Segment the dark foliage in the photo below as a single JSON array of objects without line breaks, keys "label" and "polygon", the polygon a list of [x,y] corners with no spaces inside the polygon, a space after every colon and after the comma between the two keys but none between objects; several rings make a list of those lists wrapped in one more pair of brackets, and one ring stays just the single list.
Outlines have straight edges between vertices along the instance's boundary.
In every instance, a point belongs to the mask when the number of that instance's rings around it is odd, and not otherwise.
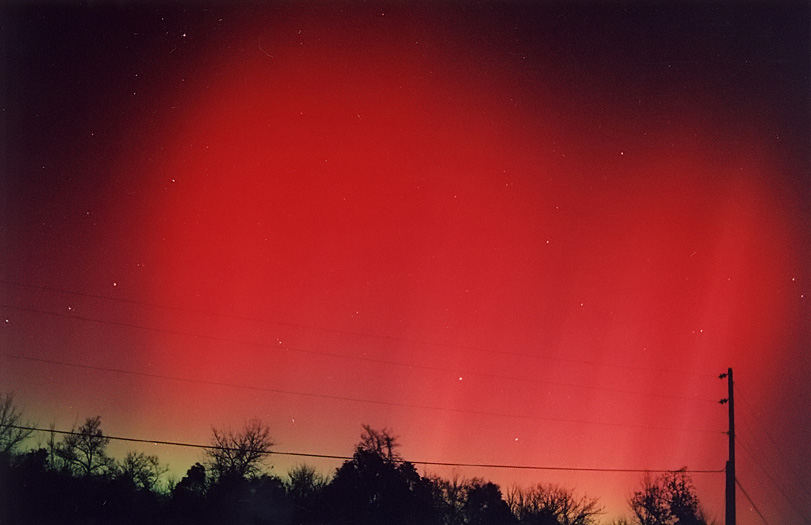
[{"label": "dark foliage", "polygon": [[504,500],[499,486],[493,483],[475,479],[468,483],[466,500],[464,506],[465,522],[471,525],[501,525],[518,524],[517,520]]},{"label": "dark foliage", "polygon": [[[367,427],[362,443],[357,447],[352,459],[344,463],[337,471],[332,481],[325,489],[326,507],[332,516],[348,523],[363,525],[390,524],[423,524],[440,523],[439,514],[434,505],[434,491],[430,480],[419,475],[411,463],[399,460],[392,446],[394,440],[384,431],[378,434]],[[377,447],[376,443],[383,443],[384,447]],[[370,441],[376,445],[367,446]],[[374,439],[381,436],[382,440]]]},{"label": "dark foliage", "polygon": [[[262,462],[271,444],[266,427],[252,422],[239,434],[214,432],[215,455],[207,454],[208,462],[192,465],[181,480],[165,492],[160,478],[165,471],[156,457],[130,451],[120,463],[106,455],[107,442],[97,417],[88,419],[80,429],[57,443],[53,433],[46,447],[22,453],[0,450],[0,524],[84,524],[281,525],[593,525],[600,511],[595,498],[575,498],[571,492],[559,487],[539,485],[526,490],[512,489],[506,502],[498,485],[476,478],[471,480],[430,478],[420,475],[413,464],[402,459],[397,441],[387,430],[378,431],[366,426],[352,458],[342,463],[330,480],[304,464],[292,470],[285,481],[262,470]],[[684,473],[668,473],[654,480],[647,479],[642,490],[636,492],[630,500],[637,522],[643,525],[701,525],[705,523],[692,484]]]},{"label": "dark foliage", "polygon": [[643,483],[643,488],[635,492],[631,498],[630,505],[636,520],[641,525],[706,525],[707,523],[691,480],[685,472],[667,472],[654,479],[646,478]]},{"label": "dark foliage", "polygon": [[0,475],[3,489],[0,493],[0,515],[3,523],[49,523],[60,524],[107,523],[130,524],[154,522],[159,519],[161,504],[159,496],[151,491],[141,490],[132,483],[125,480],[102,476],[75,475],[67,471],[57,471],[49,468],[46,449],[39,449],[11,459],[6,458],[0,467]]},{"label": "dark foliage", "polygon": [[177,524],[191,524],[202,523],[207,517],[206,506],[207,476],[205,467],[201,463],[197,463],[189,468],[185,476],[177,484],[172,491],[169,514]]},{"label": "dark foliage", "polygon": [[207,505],[210,511],[207,523],[215,523],[240,525],[257,524],[289,524],[294,510],[287,496],[283,483],[277,478],[265,475],[257,477],[247,478],[234,473],[219,478],[216,483],[210,486],[207,495]]},{"label": "dark foliage", "polygon": [[312,467],[305,465],[300,465],[291,470],[288,474],[289,480],[286,485],[289,498],[293,507],[293,523],[299,524],[306,523],[314,523],[325,521],[324,503],[324,493],[328,480],[322,476]]}]

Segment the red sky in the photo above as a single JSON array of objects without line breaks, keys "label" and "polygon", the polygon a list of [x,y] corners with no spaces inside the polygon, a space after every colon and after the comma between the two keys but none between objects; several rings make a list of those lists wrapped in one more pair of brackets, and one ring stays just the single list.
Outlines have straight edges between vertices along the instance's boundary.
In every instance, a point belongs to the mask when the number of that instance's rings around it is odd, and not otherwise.
[{"label": "red sky", "polygon": [[[364,422],[400,435],[404,457],[419,461],[619,469],[722,469],[726,458],[726,383],[716,376],[733,366],[739,390],[739,478],[762,512],[773,522],[796,523],[809,514],[809,418],[801,400],[809,398],[808,218],[808,69],[807,7],[675,7],[491,4],[434,8],[399,5],[311,8],[279,7],[153,8],[5,11],[21,27],[8,39],[26,42],[25,22],[51,35],[36,48],[10,52],[5,67],[20,79],[5,90],[6,136],[2,242],[2,363],[0,382],[40,424],[66,428],[98,413],[109,435],[206,443],[212,426],[235,428],[254,416],[268,423],[280,451],[349,455]],[[642,475],[459,468],[502,484],[554,482],[600,498],[611,516],[619,516]],[[710,516],[723,517],[723,474],[693,475]],[[201,456],[197,450],[151,447],[179,476]],[[738,495],[740,524],[760,523],[743,496]],[[298,460],[274,456],[274,470],[281,474]],[[310,461],[327,472],[336,462]]]}]

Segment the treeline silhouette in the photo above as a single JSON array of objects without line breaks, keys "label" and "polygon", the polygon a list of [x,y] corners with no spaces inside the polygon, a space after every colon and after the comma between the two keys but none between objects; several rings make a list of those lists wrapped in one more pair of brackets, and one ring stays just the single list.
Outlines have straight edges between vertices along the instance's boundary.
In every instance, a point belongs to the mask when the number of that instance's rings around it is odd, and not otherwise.
[{"label": "treeline silhouette", "polygon": [[[351,457],[326,478],[309,465],[299,465],[282,477],[269,474],[264,464],[273,446],[269,428],[259,420],[248,421],[240,431],[213,429],[211,441],[202,458],[177,482],[163,480],[168,470],[155,456],[129,451],[121,461],[108,456],[107,447],[111,439],[103,434],[100,416],[88,418],[83,425],[58,439],[56,431],[49,433],[45,446],[22,451],[22,444],[33,434],[30,425],[25,425],[12,393],[0,395],[0,524],[154,524],[375,525],[595,525],[604,513],[596,498],[579,496],[560,486],[539,484],[529,488],[511,488],[504,493],[498,485],[480,478],[466,479],[423,476],[399,454],[399,440],[389,431],[365,427]],[[633,520],[614,520],[614,524],[665,525],[706,525],[694,487],[685,472],[667,472],[655,478],[646,477],[641,488],[628,499]]]}]

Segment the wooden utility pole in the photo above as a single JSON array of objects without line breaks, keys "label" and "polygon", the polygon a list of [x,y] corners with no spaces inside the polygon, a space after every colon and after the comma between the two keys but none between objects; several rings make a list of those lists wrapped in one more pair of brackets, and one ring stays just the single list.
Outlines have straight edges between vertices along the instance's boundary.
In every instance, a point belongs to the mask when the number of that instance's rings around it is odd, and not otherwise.
[{"label": "wooden utility pole", "polygon": [[735,448],[734,409],[734,396],[733,373],[732,368],[728,368],[727,372],[720,375],[722,379],[726,377],[728,381],[728,398],[721,400],[721,403],[727,403],[729,412],[729,429],[728,433],[729,441],[729,456],[726,465],[726,492],[725,525],[736,525],[736,503]]}]

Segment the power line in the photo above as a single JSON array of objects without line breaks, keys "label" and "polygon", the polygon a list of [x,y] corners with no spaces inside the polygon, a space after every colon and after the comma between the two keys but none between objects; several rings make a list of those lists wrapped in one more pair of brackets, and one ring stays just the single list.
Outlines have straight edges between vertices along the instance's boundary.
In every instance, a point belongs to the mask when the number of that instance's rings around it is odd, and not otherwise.
[{"label": "power line", "polygon": [[737,442],[767,477],[771,482],[774,487],[778,490],[789,503],[797,513],[800,516],[807,522],[811,522],[811,519],[807,516],[805,514],[776,482],[769,472],[766,469],[757,459],[753,454],[740,439],[740,436],[736,436]]},{"label": "power line", "polygon": [[[214,445],[204,445],[191,443],[171,441],[104,435],[103,437],[110,440],[158,445],[178,446],[192,448],[219,450],[228,451],[239,451],[239,448]],[[346,456],[291,452],[283,452],[264,450],[255,450],[258,454],[297,456],[317,458],[346,460],[353,458]],[[0,425],[0,428],[10,428],[67,435],[87,436],[87,434],[81,432],[52,429],[45,429],[36,427],[15,425]]]},{"label": "power line", "polygon": [[[795,469],[795,465],[786,458],[781,451],[780,447],[777,445],[776,441],[758,416],[753,406],[748,401],[746,396],[742,394],[742,393],[736,384],[734,387],[747,408],[755,420],[756,423],[769,439],[776,452],[785,465],[792,471],[797,480],[801,480],[805,477]],[[811,499],[811,493],[800,483],[798,483],[807,496]]]},{"label": "power line", "polygon": [[671,394],[643,392],[588,385],[581,385],[569,383],[525,378],[511,376],[468,371],[443,367],[406,363],[389,360],[368,357],[354,356],[329,352],[299,348],[283,345],[275,345],[241,340],[168,329],[158,328],[116,321],[105,320],[76,315],[72,315],[4,304],[0,306],[26,312],[123,327],[176,335],[199,338],[208,340],[291,352],[324,356],[342,359],[354,360],[401,367],[452,373],[471,376],[488,377],[498,379],[559,386],[612,392],[633,395],[669,398],[707,402],[715,404],[716,400]]},{"label": "power line", "polygon": [[[429,461],[414,461],[408,460],[409,463],[422,465],[506,469],[590,472],[625,473],[674,472],[685,472],[697,474],[715,474],[725,472],[722,470],[698,469],[694,470],[688,469],[636,469],[545,466],[493,464],[462,463]],[[127,437],[104,435],[104,438],[112,440],[159,445],[179,446],[191,448],[232,451],[238,451],[238,448],[160,440],[155,440]],[[259,454],[278,455],[324,459],[353,460],[352,456],[331,455],[299,452],[283,452],[267,450],[256,450]],[[45,432],[66,435],[87,435],[80,432],[41,428],[28,426],[10,425],[4,425],[4,427],[41,432]]]},{"label": "power line", "polygon": [[466,410],[457,408],[393,402],[316,393],[254,386],[165,375],[114,368],[103,367],[4,353],[0,353],[2,357],[98,371],[122,374],[207,385],[266,392],[344,401],[392,406],[404,408],[412,408],[487,416],[531,420],[549,421],[593,425],[636,428],[652,430],[722,434],[722,432],[703,429],[693,429],[672,427],[636,425],[624,423],[557,418],[534,415],[472,410]]},{"label": "power line", "polygon": [[663,369],[606,363],[555,356],[545,354],[537,355],[501,350],[486,349],[464,345],[453,345],[381,334],[376,334],[322,327],[313,325],[240,316],[204,310],[171,306],[119,297],[106,296],[73,291],[50,287],[20,283],[8,280],[0,279],[0,283],[19,287],[119,302],[149,307],[185,312],[260,323],[294,327],[346,335],[374,338],[441,348],[468,350],[488,354],[496,354],[539,359],[553,360],[598,366],[659,373],[670,375],[679,375],[709,377],[715,378],[716,374],[677,371]]},{"label": "power line", "polygon": [[[763,448],[758,447],[759,440],[757,438],[754,433],[754,429],[744,421],[743,426],[752,437],[750,442],[756,450],[762,451]],[[802,484],[798,479],[793,479],[789,473],[784,479],[784,481],[790,481],[794,483],[792,484],[811,498],[811,494]],[[779,454],[780,459],[786,464],[786,460]],[[735,435],[740,439],[741,434],[739,433]],[[750,440],[749,436],[747,436],[746,440]]]},{"label": "power line", "polygon": [[768,525],[768,522],[758,508],[751,498],[740,483],[736,477],[735,481],[736,483],[755,511],[760,517],[766,525]]}]

